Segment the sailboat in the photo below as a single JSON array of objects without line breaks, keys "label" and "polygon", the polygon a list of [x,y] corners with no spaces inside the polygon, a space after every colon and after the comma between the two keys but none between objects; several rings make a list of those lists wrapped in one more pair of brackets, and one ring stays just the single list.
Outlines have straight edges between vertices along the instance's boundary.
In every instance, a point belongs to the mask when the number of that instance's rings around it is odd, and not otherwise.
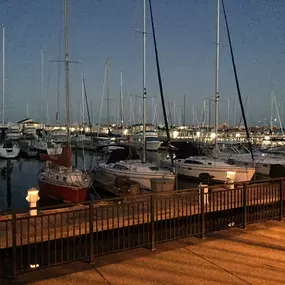
[{"label": "sailboat", "polygon": [[67,0],[64,0],[64,28],[65,50],[65,56],[66,90],[66,118],[67,140],[67,144],[60,155],[56,156],[54,160],[47,161],[41,170],[38,175],[38,180],[40,191],[40,197],[54,197],[66,202],[83,202],[86,198],[88,189],[92,184],[91,176],[86,173],[72,168],[72,163],[71,159],[72,153],[70,135],[70,114],[69,91],[69,72],[67,30]]},{"label": "sailboat", "polygon": [[3,58],[2,69],[3,67],[2,77],[3,75],[2,81],[3,79],[2,92],[2,128],[3,136],[1,135],[2,140],[0,144],[0,157],[2,158],[9,159],[17,158],[20,152],[20,148],[19,145],[11,140],[5,138],[6,135],[4,127],[4,122],[5,115],[4,117],[5,111],[5,28],[3,25],[3,55],[2,53]]},{"label": "sailboat", "polygon": [[[179,175],[185,176],[202,180],[208,180],[219,182],[227,182],[229,178],[234,176],[234,181],[239,182],[250,181],[255,173],[255,168],[251,167],[247,167],[243,165],[239,166],[234,163],[222,160],[217,158],[217,134],[218,126],[219,104],[219,50],[220,6],[220,0],[217,0],[216,45],[216,63],[215,86],[215,150],[214,157],[198,156],[187,157],[182,159],[175,159],[174,164],[176,168]],[[170,165],[170,159],[168,158],[161,162],[165,165]]]},{"label": "sailboat", "polygon": [[130,178],[130,179],[139,183],[141,188],[151,190],[151,179],[162,179],[175,180],[175,174],[170,170],[165,168],[161,168],[154,164],[146,162],[146,97],[146,0],[143,0],[144,19],[143,44],[143,128],[142,137],[143,153],[142,160],[126,160],[108,164],[104,163],[99,163],[100,171],[114,178],[118,176],[126,176]]}]

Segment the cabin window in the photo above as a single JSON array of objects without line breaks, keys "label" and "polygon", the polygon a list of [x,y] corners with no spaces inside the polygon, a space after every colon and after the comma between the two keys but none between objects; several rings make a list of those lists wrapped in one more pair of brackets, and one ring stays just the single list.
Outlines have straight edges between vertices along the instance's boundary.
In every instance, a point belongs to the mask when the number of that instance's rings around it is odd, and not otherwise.
[{"label": "cabin window", "polygon": [[222,152],[230,154],[236,154],[237,152],[233,146],[232,145],[222,144],[222,145],[220,149]]},{"label": "cabin window", "polygon": [[191,164],[195,164],[202,165],[203,163],[199,161],[191,160],[185,160],[184,163]]},{"label": "cabin window", "polygon": [[57,174],[56,179],[59,180],[59,176]]},{"label": "cabin window", "polygon": [[235,165],[236,163],[236,161],[234,159],[230,158],[225,162],[230,165]]},{"label": "cabin window", "polygon": [[150,170],[154,171],[158,171],[159,169],[160,168],[153,166],[155,167],[149,167]]},{"label": "cabin window", "polygon": [[121,170],[128,170],[128,168],[127,167],[122,165],[116,164],[113,168]]},{"label": "cabin window", "polygon": [[239,143],[236,147],[241,154],[245,154],[249,153],[249,152],[246,147],[240,144]]},{"label": "cabin window", "polygon": [[63,177],[63,181],[66,181],[68,179],[65,177]]},{"label": "cabin window", "polygon": [[212,165],[212,163],[208,163],[208,165]]},{"label": "cabin window", "polygon": [[146,141],[151,141],[149,142],[154,141],[158,141],[158,138],[156,137],[146,137]]}]

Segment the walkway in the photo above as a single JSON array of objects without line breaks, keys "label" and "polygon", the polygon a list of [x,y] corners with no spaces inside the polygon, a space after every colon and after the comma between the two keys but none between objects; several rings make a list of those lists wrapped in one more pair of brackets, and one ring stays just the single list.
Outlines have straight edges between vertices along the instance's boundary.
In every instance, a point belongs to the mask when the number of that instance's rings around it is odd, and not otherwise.
[{"label": "walkway", "polygon": [[[157,250],[153,252],[143,248],[101,257],[96,259],[96,264],[92,266],[84,263],[75,263],[51,269],[38,271],[21,276],[19,284],[50,285],[95,285],[124,285],[153,285],[157,284],[170,285],[182,285],[191,284],[206,285],[228,284],[232,285],[245,284],[268,285],[285,284],[285,222],[269,221],[264,223],[250,225],[247,230],[235,228],[213,234],[202,240],[198,238],[189,238],[157,245]],[[0,280],[1,285],[5,284]]]}]

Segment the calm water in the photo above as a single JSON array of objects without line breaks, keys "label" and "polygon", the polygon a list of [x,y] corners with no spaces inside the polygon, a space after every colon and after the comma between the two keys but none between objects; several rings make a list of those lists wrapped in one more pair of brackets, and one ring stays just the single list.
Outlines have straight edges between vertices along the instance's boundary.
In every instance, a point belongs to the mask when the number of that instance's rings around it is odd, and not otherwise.
[{"label": "calm water", "polygon": [[[29,188],[33,187],[37,187],[37,174],[41,167],[43,163],[36,160],[30,160],[18,159],[16,160],[10,160],[13,167],[11,174],[11,204],[12,208],[18,208],[27,207],[27,203],[25,202],[26,192]],[[0,208],[5,210],[8,206],[7,189],[7,177],[5,169],[6,161],[1,160],[0,163],[1,172],[0,179]]]},{"label": "calm water", "polygon": [[[36,159],[26,159],[20,158],[16,160],[11,160],[11,165],[13,166],[11,174],[11,209],[24,209],[28,208],[28,203],[25,199],[27,194],[27,190],[33,187],[38,188],[37,179],[37,175],[42,166],[44,162],[39,161]],[[7,165],[7,160],[0,160],[0,209],[5,210],[8,208],[7,186],[7,174],[5,170]],[[96,164],[94,158],[94,152],[82,151],[78,151],[77,160],[74,152],[73,155],[73,165],[76,165],[76,160],[79,169],[92,169]],[[158,152],[148,152],[147,157],[148,161],[155,162],[159,160],[161,156]],[[189,181],[179,181],[179,189],[186,188],[194,187],[197,185],[187,182]],[[101,198],[109,198],[111,194],[98,190],[97,192]],[[90,199],[97,199],[96,195],[91,195]],[[48,201],[48,204],[54,204],[54,201]]]},{"label": "calm water", "polygon": [[[13,209],[26,208],[28,207],[28,203],[25,199],[27,194],[27,190],[33,187],[38,188],[37,175],[42,166],[44,162],[39,161],[36,159],[26,159],[20,158],[15,160],[11,160],[12,169],[11,176],[11,206]],[[0,209],[4,210],[8,208],[7,185],[7,175],[6,171],[7,161],[5,160],[0,160]],[[78,168],[83,169],[88,169],[92,166],[94,153],[90,153],[85,151],[83,156],[83,151],[78,151],[77,162]],[[75,154],[73,154],[73,166],[76,162]]]}]

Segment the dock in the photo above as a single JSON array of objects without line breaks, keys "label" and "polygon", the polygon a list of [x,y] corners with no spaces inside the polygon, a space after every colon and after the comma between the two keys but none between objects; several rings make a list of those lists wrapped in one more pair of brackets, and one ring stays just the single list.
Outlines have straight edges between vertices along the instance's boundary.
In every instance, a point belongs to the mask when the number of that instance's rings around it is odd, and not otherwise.
[{"label": "dock", "polygon": [[93,181],[93,185],[97,188],[103,189],[103,190],[112,194],[117,197],[123,197],[133,199],[135,199],[136,196],[140,194],[149,193],[149,192],[144,190],[140,188],[140,186],[137,182],[133,181],[126,176],[117,176],[114,180],[114,177],[103,172],[99,170],[92,174]]}]

